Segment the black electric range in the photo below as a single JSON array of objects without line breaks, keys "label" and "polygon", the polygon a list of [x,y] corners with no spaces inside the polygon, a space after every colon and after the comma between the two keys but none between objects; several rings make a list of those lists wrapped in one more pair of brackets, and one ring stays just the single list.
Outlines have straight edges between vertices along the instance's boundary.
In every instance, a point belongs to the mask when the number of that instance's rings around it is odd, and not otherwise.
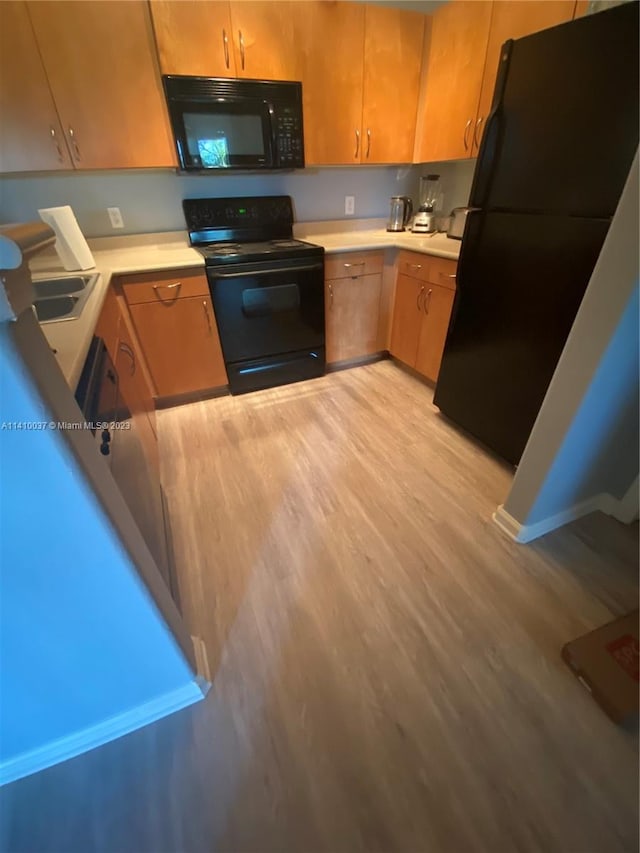
[{"label": "black electric range", "polygon": [[231,392],[237,394],[316,377],[325,373],[324,281],[324,248],[293,238],[293,207],[289,196],[189,199],[182,202],[191,244],[203,254]]}]

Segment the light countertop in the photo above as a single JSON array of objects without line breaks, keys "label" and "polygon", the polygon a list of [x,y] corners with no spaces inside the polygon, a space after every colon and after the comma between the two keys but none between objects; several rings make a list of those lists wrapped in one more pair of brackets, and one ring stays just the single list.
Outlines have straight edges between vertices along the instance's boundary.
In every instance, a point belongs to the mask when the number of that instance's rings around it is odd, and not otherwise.
[{"label": "light countertop", "polygon": [[[56,357],[69,386],[75,391],[112,276],[142,272],[204,266],[203,256],[190,246],[186,232],[171,232],[157,234],[99,238],[88,240],[96,263],[95,269],[84,272],[100,272],[100,277],[79,318],[62,322],[43,324],[41,328],[49,344],[56,352]],[[300,239],[322,245],[327,253],[358,251],[377,249],[406,249],[456,260],[460,250],[460,241],[448,239],[445,234],[437,234],[432,237],[405,232],[393,233],[385,231],[383,220],[353,220],[346,223],[342,220],[334,222],[302,223],[294,225],[294,235]],[[56,254],[49,252],[35,258],[30,265],[34,280],[50,276],[75,275],[65,271]]]}]

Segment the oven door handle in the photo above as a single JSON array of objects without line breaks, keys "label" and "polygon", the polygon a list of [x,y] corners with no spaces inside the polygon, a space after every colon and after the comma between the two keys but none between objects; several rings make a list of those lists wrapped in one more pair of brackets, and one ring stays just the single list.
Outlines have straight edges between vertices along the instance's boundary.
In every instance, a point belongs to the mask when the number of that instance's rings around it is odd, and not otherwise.
[{"label": "oven door handle", "polygon": [[307,265],[282,267],[271,269],[255,269],[243,272],[237,272],[221,273],[210,267],[208,268],[208,272],[211,278],[220,279],[227,279],[269,274],[272,273],[276,274],[281,273],[295,273],[300,271],[323,270],[323,263]]}]

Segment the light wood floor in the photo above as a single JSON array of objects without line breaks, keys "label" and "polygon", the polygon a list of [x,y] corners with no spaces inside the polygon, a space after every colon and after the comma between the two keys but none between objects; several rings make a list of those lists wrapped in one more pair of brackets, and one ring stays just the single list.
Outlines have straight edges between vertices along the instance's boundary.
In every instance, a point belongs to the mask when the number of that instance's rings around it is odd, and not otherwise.
[{"label": "light wood floor", "polygon": [[515,546],[489,519],[507,493],[512,473],[446,422],[431,404],[431,390],[389,361],[239,398],[221,398],[159,413],[165,486],[172,516],[184,611],[191,630],[205,640],[215,677],[206,701],[98,750],[6,788],[2,793],[3,851],[104,851],[110,853],[241,852],[332,853],[367,851],[419,853],[613,853],[637,850],[637,737],[612,725],[570,674],[558,656],[563,643],[637,605],[637,530],[597,514],[528,546]]}]

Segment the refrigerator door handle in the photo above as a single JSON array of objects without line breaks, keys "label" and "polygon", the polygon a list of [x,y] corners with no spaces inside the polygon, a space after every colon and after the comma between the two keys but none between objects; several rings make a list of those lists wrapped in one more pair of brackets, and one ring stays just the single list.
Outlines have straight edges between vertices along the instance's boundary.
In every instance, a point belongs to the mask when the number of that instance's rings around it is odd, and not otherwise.
[{"label": "refrigerator door handle", "polygon": [[513,40],[509,40],[502,45],[499,66],[491,111],[487,120],[478,151],[477,162],[470,194],[470,206],[481,208],[485,206],[489,188],[492,182],[494,168],[497,162],[501,127],[500,122],[503,97],[513,44]]},{"label": "refrigerator door handle", "polygon": [[475,248],[477,241],[474,232],[478,219],[478,215],[483,213],[482,209],[478,208],[470,208],[467,213],[464,231],[457,269],[455,276],[456,282],[456,289],[453,306],[449,323],[448,334],[450,334],[455,325],[461,299],[464,298],[464,285],[466,276],[465,272],[469,265],[473,265],[473,257]]}]

